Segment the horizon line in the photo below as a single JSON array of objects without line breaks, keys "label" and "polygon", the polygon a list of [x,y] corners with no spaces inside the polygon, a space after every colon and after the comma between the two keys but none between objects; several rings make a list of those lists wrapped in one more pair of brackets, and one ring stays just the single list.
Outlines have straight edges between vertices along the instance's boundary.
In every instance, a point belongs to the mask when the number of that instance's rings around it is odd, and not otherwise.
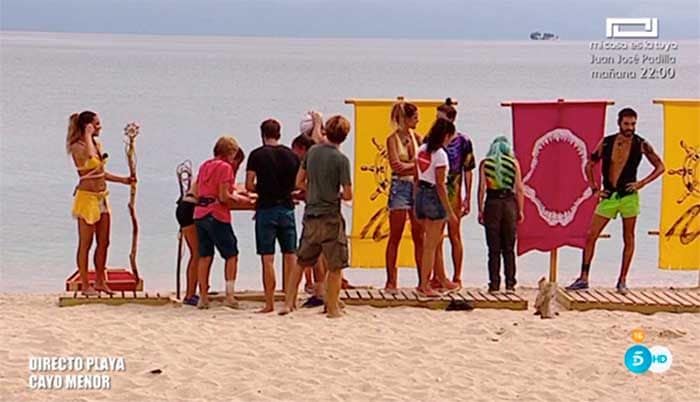
[{"label": "horizon line", "polygon": [[[480,38],[432,37],[388,36],[364,36],[330,35],[323,36],[313,35],[308,36],[286,35],[252,34],[194,33],[152,32],[154,33],[134,32],[79,31],[66,31],[62,30],[42,31],[27,29],[16,29],[8,30],[0,28],[0,33],[68,34],[89,35],[143,36],[182,37],[240,38],[265,39],[345,39],[368,40],[404,40],[427,41],[477,41],[500,42],[531,42],[535,43],[544,42],[577,42],[600,41],[628,41],[633,39],[619,39],[602,37],[598,38],[584,38],[572,39],[559,37],[552,40],[534,40],[529,38],[529,34],[521,39],[517,38]],[[700,39],[699,37],[655,38],[638,38],[635,40],[666,41],[684,41]]]}]

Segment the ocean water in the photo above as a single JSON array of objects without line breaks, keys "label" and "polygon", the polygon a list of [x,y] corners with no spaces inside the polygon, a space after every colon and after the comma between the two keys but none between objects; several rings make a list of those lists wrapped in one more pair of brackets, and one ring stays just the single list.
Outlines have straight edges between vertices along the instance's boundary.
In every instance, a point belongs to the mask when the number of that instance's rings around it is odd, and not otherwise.
[{"label": "ocean water", "polygon": [[[224,132],[235,135],[248,152],[259,144],[259,122],[273,115],[283,123],[283,141],[289,142],[295,135],[300,116],[311,107],[328,115],[340,113],[352,118],[352,106],[343,104],[345,98],[443,98],[449,96],[459,100],[458,128],[472,137],[479,158],[495,134],[511,134],[510,109],[499,106],[505,100],[609,98],[617,103],[608,110],[607,133],[615,131],[615,112],[621,107],[630,105],[640,113],[638,131],[663,152],[662,108],[650,100],[663,97],[700,98],[700,42],[679,41],[674,79],[591,79],[592,70],[607,71],[614,66],[592,66],[589,42],[503,42],[148,36],[1,32],[0,37],[0,292],[60,292],[66,277],[74,270],[77,225],[69,213],[77,174],[64,149],[67,116],[87,108],[99,112],[103,122],[102,141],[110,157],[109,170],[120,175],[128,172],[121,133],[127,121],[140,121],[143,132],[137,141],[139,185],[137,207],[140,223],[139,264],[147,289],[174,290],[178,227],[173,216],[178,190],[174,167],[187,158],[197,165],[209,156],[215,139]],[[694,285],[698,274],[657,270],[657,240],[645,233],[657,228],[660,180],[644,189],[636,252],[630,276],[630,285]],[[128,187],[110,183],[113,218],[109,265],[127,267],[131,230],[127,209]],[[234,225],[241,249],[238,288],[262,289],[260,263],[254,252],[254,226],[249,211],[234,214]],[[484,232],[473,213],[462,222],[465,248],[464,280],[470,285],[483,286],[487,280]],[[622,256],[621,223],[615,220],[606,230],[613,238],[600,241],[592,270],[594,284],[613,286]],[[517,259],[520,284],[532,285],[548,271],[548,255],[532,252]],[[559,282],[571,280],[578,272],[581,251],[563,248],[560,253]],[[353,269],[346,274],[352,282],[383,285],[384,270]],[[222,289],[224,265],[219,259],[212,270],[213,286]],[[416,282],[414,269],[401,270],[400,281],[406,287]],[[353,156],[352,134],[342,151]],[[652,168],[644,163],[639,172],[644,175]],[[352,211],[345,209],[348,222]]]}]

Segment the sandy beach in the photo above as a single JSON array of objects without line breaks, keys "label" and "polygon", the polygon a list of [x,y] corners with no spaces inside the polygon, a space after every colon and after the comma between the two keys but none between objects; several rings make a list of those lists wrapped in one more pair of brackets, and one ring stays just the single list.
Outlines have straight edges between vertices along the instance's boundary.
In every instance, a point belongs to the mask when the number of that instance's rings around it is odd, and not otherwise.
[{"label": "sandy beach", "polygon": [[[303,401],[393,400],[430,401],[444,400],[481,401],[508,400],[547,401],[694,401],[700,381],[700,315],[663,313],[647,316],[635,313],[596,311],[582,312],[561,311],[557,319],[541,320],[530,311],[481,310],[445,312],[416,308],[377,308],[348,306],[344,318],[328,320],[319,309],[304,309],[287,317],[255,314],[259,303],[244,303],[240,311],[215,306],[207,312],[177,305],[154,307],[136,305],[57,307],[57,295],[0,295],[2,322],[0,329],[0,394],[3,400],[121,400],[176,401],[180,400]],[[30,372],[29,358],[88,356],[124,358],[125,370],[94,373],[110,376],[110,390],[30,390],[29,375],[82,374],[78,372]],[[673,352],[673,367],[663,374],[632,375],[623,365],[624,352],[633,343],[629,333],[640,326],[647,335],[646,345],[664,345]],[[526,290],[531,306],[536,293]]]}]

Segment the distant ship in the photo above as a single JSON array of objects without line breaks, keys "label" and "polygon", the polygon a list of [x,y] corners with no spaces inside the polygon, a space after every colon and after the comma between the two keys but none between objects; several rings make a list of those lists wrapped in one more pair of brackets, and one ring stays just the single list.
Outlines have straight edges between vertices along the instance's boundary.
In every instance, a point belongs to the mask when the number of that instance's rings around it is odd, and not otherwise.
[{"label": "distant ship", "polygon": [[535,31],[537,32],[532,32],[530,35],[530,39],[533,40],[556,40],[560,38],[556,35],[548,32],[542,33]]}]

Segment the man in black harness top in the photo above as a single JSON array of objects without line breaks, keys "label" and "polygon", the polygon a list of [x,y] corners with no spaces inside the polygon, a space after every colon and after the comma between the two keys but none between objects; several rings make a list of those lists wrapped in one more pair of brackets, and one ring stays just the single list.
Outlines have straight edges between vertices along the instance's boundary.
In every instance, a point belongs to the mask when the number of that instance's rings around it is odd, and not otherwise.
[{"label": "man in black harness top", "polygon": [[[596,148],[586,166],[587,177],[592,190],[600,195],[600,201],[595,211],[584,249],[580,277],[565,289],[570,290],[588,289],[589,283],[589,271],[597,239],[609,221],[616,218],[618,214],[622,216],[624,239],[624,248],[620,275],[616,287],[619,293],[627,294],[626,279],[634,252],[636,219],[640,212],[639,190],[663,174],[665,170],[663,162],[648,142],[635,133],[637,114],[632,108],[624,108],[618,114],[619,132],[604,138]],[[637,171],[643,154],[655,169],[642,180],[637,181]],[[593,167],[602,161],[603,188],[602,191],[593,176]]]}]

